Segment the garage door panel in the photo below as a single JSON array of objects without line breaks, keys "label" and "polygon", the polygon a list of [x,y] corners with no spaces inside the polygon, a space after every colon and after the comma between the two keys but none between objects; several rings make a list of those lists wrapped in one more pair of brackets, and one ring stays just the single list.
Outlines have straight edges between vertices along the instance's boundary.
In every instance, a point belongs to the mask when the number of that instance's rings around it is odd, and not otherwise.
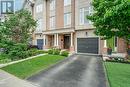
[{"label": "garage door panel", "polygon": [[77,48],[78,52],[83,53],[91,53],[98,54],[99,44],[98,38],[78,38],[77,41]]}]

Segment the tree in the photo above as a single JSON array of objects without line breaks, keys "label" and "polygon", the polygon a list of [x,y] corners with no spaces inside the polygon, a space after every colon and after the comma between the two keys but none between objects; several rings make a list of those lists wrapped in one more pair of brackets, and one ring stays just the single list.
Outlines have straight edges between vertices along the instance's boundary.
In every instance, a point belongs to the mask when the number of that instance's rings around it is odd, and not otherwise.
[{"label": "tree", "polygon": [[[27,51],[27,46],[29,42],[28,43],[30,36],[31,38],[31,34],[34,30],[36,26],[36,22],[32,17],[31,13],[29,11],[25,10],[21,10],[19,11],[14,14],[8,15],[5,20],[4,22],[0,22],[0,48],[4,48],[5,49],[5,53],[8,54],[12,55],[13,58],[15,53],[16,57],[19,57],[20,53],[21,54],[20,58],[23,54],[24,56],[24,53],[22,53]],[[19,55],[18,53],[19,51]]]},{"label": "tree", "polygon": [[94,13],[91,15],[86,17],[88,18],[88,19],[92,21],[94,26],[96,27],[95,30],[96,35],[98,35],[104,38],[104,39],[108,39],[113,37],[114,36],[118,36],[116,37],[122,38],[126,41],[127,45],[129,44],[130,36],[130,0],[93,0],[92,2],[93,10],[94,8]]},{"label": "tree", "polygon": [[28,39],[32,36],[29,35],[31,35],[30,33],[34,31],[34,27],[36,26],[36,21],[32,18],[31,13],[26,10],[21,10],[15,13],[16,14],[8,15],[8,16],[3,23],[1,27],[0,32],[2,32],[2,33],[4,37],[3,39],[7,39],[12,41],[16,43],[28,43]]}]

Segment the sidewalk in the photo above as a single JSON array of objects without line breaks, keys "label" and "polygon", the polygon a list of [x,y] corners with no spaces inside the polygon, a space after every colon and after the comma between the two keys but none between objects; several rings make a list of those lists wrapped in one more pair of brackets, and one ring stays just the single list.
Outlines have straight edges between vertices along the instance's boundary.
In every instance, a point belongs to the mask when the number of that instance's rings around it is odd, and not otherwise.
[{"label": "sidewalk", "polygon": [[2,70],[0,70],[0,87],[40,87],[33,84],[31,84],[31,83],[20,79]]}]

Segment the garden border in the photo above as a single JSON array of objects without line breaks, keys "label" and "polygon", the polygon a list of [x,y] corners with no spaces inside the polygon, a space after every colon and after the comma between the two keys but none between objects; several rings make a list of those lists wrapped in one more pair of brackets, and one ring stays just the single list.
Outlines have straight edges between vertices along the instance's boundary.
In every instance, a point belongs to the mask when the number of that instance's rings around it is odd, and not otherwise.
[{"label": "garden border", "polygon": [[41,54],[34,56],[23,59],[16,61],[11,62],[3,64],[0,64],[0,68],[10,65],[14,64],[28,60],[38,57],[46,55],[47,54]]}]

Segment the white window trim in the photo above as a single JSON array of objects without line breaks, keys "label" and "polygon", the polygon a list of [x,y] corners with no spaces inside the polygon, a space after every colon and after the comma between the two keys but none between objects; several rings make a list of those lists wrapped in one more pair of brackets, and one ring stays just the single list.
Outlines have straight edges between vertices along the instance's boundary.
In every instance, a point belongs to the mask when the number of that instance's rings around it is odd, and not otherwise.
[{"label": "white window trim", "polygon": [[40,4],[36,6],[36,13],[39,13],[43,11],[43,4]]},{"label": "white window trim", "polygon": [[37,22],[36,32],[42,32],[43,29],[42,28],[43,20],[42,19],[38,19]]},{"label": "white window trim", "polygon": [[71,4],[71,0],[64,0],[64,6],[72,5]]},{"label": "white window trim", "polygon": [[50,17],[50,29],[54,29],[55,27],[56,21],[55,16],[51,16],[53,17]]},{"label": "white window trim", "polygon": [[[64,16],[64,26],[70,26],[71,24],[71,13],[65,13]],[[66,19],[65,17],[66,15]]]},{"label": "white window trim", "polygon": [[56,0],[50,0],[50,10],[55,10],[56,6]]},{"label": "white window trim", "polygon": [[[89,12],[88,13],[90,16],[93,12],[92,6],[87,7],[89,8],[85,7],[79,9],[79,25],[92,24],[92,22],[90,20],[86,19],[87,14],[86,16],[85,13],[85,12]],[[85,23],[85,20],[89,21],[87,22],[89,23]]]}]

